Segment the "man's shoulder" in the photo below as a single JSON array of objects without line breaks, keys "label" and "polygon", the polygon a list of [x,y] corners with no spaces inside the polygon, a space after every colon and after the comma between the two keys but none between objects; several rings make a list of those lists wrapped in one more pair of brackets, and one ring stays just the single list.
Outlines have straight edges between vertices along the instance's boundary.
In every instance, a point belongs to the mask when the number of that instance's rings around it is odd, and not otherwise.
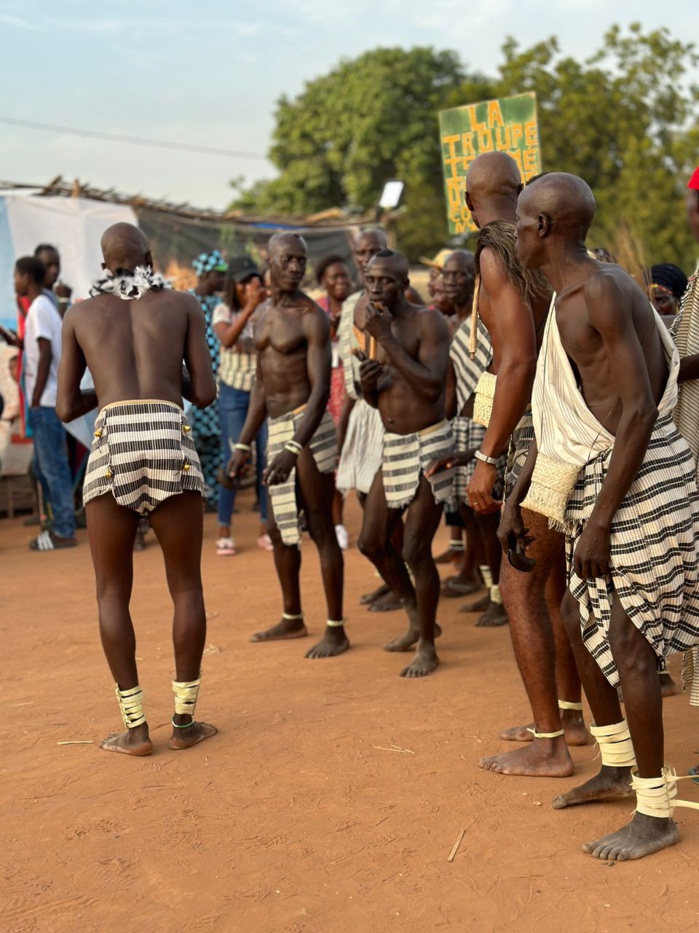
[{"label": "man's shoulder", "polygon": [[439,310],[428,307],[421,307],[414,305],[410,306],[415,315],[420,327],[423,332],[428,332],[438,336],[444,336],[447,340],[449,337],[449,328],[444,316]]}]

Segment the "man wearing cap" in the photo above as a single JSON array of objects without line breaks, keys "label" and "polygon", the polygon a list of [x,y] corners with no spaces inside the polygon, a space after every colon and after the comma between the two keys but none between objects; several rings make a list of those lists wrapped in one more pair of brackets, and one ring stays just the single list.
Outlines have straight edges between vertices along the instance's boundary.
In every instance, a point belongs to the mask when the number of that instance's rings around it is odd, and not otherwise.
[{"label": "man wearing cap", "polygon": [[436,283],[440,279],[444,264],[453,251],[449,249],[441,249],[433,259],[426,257],[420,257],[419,262],[423,265],[427,266],[429,270],[429,278],[427,287],[430,300],[432,303],[429,307],[435,308],[434,302],[437,291]]},{"label": "man wearing cap", "polygon": [[670,323],[679,310],[681,300],[687,287],[688,280],[682,269],[673,264],[665,263],[652,266],[650,270],[650,282],[647,291],[653,305],[661,317],[671,319],[665,323]]},{"label": "man wearing cap", "polygon": [[[219,250],[216,249],[202,253],[193,260],[192,265],[197,275],[197,282],[191,293],[197,297],[204,313],[206,322],[206,336],[215,377],[218,373],[219,355],[219,341],[212,325],[213,313],[220,301],[219,293],[223,291],[225,274],[227,266]],[[216,401],[205,409],[193,408],[190,412],[193,436],[207,488],[206,498],[207,508],[214,510],[217,502],[217,472],[221,461],[219,420]]]},{"label": "man wearing cap", "polygon": [[[212,325],[220,343],[220,359],[218,373],[218,407],[221,435],[222,464],[227,463],[240,436],[250,405],[251,395],[255,380],[257,359],[254,343],[254,325],[257,318],[256,312],[266,297],[260,271],[250,256],[237,256],[230,260],[226,277],[224,300],[213,310]],[[218,523],[219,527],[216,550],[218,556],[234,556],[237,552],[231,533],[231,523],[237,487],[222,469],[219,473]],[[262,479],[266,463],[267,424],[265,420],[255,440],[256,451],[257,484],[262,525],[257,543],[262,549],[272,551],[272,545],[265,529],[267,517],[267,491]]]},{"label": "man wearing cap", "polygon": [[[674,422],[689,445],[695,460],[699,461],[699,265],[682,298],[677,321],[673,328],[680,357],[679,388],[679,400],[674,412]],[[699,707],[699,649],[695,647],[685,654],[682,673],[684,687],[690,691],[690,705]],[[695,238],[699,243],[699,165],[689,180],[686,202],[688,224]],[[699,764],[690,769],[690,774],[699,778]]]}]

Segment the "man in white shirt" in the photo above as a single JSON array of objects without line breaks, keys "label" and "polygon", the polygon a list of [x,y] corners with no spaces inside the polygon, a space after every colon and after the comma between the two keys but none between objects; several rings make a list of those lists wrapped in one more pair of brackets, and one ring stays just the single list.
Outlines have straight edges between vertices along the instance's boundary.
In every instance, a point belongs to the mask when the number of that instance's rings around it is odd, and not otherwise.
[{"label": "man in white shirt", "polygon": [[31,302],[26,321],[24,343],[24,365],[26,394],[30,408],[29,417],[39,469],[45,480],[53,515],[53,526],[51,530],[45,530],[29,545],[32,550],[45,551],[75,546],[75,523],[71,473],[67,456],[65,432],[56,412],[57,372],[61,354],[61,317],[53,301],[44,292],[46,268],[43,262],[35,257],[23,257],[18,260],[15,267],[15,290],[18,296],[28,298]]}]

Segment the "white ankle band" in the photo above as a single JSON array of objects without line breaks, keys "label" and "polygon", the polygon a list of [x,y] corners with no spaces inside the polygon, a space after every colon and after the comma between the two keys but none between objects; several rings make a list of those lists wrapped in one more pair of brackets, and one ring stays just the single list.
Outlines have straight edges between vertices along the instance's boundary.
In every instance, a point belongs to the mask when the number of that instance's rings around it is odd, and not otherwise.
[{"label": "white ankle band", "polygon": [[489,565],[480,565],[479,568],[480,573],[486,587],[486,588],[490,588],[493,584],[493,580],[491,570]]},{"label": "white ankle band", "polygon": [[599,727],[591,723],[590,730],[599,747],[603,766],[616,767],[633,767],[637,764],[630,734],[626,720],[618,723]]},{"label": "white ankle band", "polygon": [[502,598],[500,593],[499,584],[492,584],[490,587],[490,601],[495,604],[502,605]]},{"label": "white ankle band", "polygon": [[583,706],[582,702],[572,702],[558,699],[558,706],[560,710],[565,710],[583,711]]},{"label": "white ankle band", "polygon": [[328,627],[334,628],[338,628],[343,626],[345,622],[345,618],[338,621],[328,619],[326,623]]}]

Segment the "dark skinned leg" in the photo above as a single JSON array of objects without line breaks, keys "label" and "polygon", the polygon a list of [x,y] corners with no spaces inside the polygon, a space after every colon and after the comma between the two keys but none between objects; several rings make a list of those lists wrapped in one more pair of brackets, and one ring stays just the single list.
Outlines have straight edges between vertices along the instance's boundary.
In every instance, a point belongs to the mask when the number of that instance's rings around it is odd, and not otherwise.
[{"label": "dark skinned leg", "polygon": [[[135,657],[136,641],[129,609],[133,580],[133,546],[140,518],[136,512],[118,505],[111,494],[106,494],[90,501],[86,506],[87,530],[95,573],[101,641],[113,678],[121,690],[128,690],[138,685],[138,675]],[[147,722],[123,733],[110,735],[100,744],[105,750],[140,756],[149,755],[152,749]]]},{"label": "dark skinned leg", "polygon": [[418,638],[414,661],[401,672],[401,676],[412,678],[423,677],[432,673],[439,664],[435,644],[437,606],[439,601],[440,579],[432,554],[432,543],[440,521],[443,507],[434,500],[431,486],[423,475],[416,497],[407,509],[405,522],[404,556],[414,578],[418,615]]},{"label": "dark skinned leg", "polygon": [[389,642],[384,649],[390,651],[407,651],[419,641],[419,623],[416,593],[401,554],[396,549],[393,542],[396,523],[401,519],[401,511],[388,509],[384,490],[382,473],[378,472],[365,505],[363,524],[358,544],[360,552],[371,561],[396,595],[401,599],[409,620],[409,627],[406,634]]},{"label": "dark skinned leg", "polygon": [[305,637],[308,633],[302,616],[300,586],[301,550],[297,545],[288,546],[284,544],[274,518],[274,509],[272,496],[268,494],[268,509],[267,532],[272,542],[275,567],[282,592],[283,614],[297,618],[282,618],[278,623],[266,630],[255,633],[249,638],[253,642],[262,642],[286,640]]},{"label": "dark skinned leg", "polygon": [[[318,551],[329,620],[343,621],[344,562],[335,531],[332,515],[332,505],[335,495],[335,485],[333,473],[321,475],[309,449],[305,449],[298,459],[297,476],[299,498],[307,518],[309,533]],[[306,657],[313,659],[337,656],[349,648],[350,644],[343,625],[335,626],[327,625],[322,640],[307,652]]]},{"label": "dark skinned leg", "polygon": [[[664,763],[664,735],[662,715],[662,695],[657,670],[657,658],[652,648],[627,616],[619,602],[615,601],[612,607],[609,634],[610,647],[619,673],[620,684],[625,700],[626,716],[636,756],[639,778],[650,778],[660,776]],[[679,832],[672,818],[657,818],[636,812],[629,823],[620,830],[583,846],[585,851],[596,858],[621,861],[641,858],[679,842]]]},{"label": "dark skinned leg", "polygon": [[[151,526],[162,548],[168,585],[174,608],[173,627],[172,631],[177,681],[192,681],[199,677],[206,636],[206,618],[201,577],[201,557],[203,530],[203,520],[200,495],[193,491],[186,491],[165,501],[149,515]],[[209,724],[193,720],[189,714],[174,714],[172,721],[183,728],[174,728],[169,743],[170,749],[179,750],[188,748],[216,734],[216,728]]]},{"label": "dark skinned leg", "polygon": [[[389,586],[384,581],[377,589],[361,596],[359,604],[367,606],[369,611],[374,612],[394,611],[403,607],[398,597],[393,594]],[[394,535],[401,541],[398,547],[399,553],[402,552],[402,523],[396,525]],[[356,494],[363,512],[368,494],[357,491]]]},{"label": "dark skinned leg", "polygon": [[[500,517],[499,513],[488,515],[481,515],[474,513],[485,561],[490,570],[494,586],[499,586],[501,565],[503,556],[501,547],[497,538],[497,533]],[[503,602],[498,603],[491,600],[489,595],[487,607],[475,624],[479,627],[499,627],[508,623],[508,615]]]},{"label": "dark skinned leg", "polygon": [[473,510],[465,505],[461,504],[459,510],[464,526],[466,545],[465,556],[459,573],[445,581],[441,591],[445,597],[464,597],[476,592],[482,588],[482,583],[477,569],[485,562],[485,556],[483,552],[482,541],[478,528]]},{"label": "dark skinned leg", "polygon": [[[566,592],[565,550],[562,543],[560,553],[554,558],[545,589],[545,600],[552,626],[555,646],[555,676],[558,699],[574,703],[581,703],[581,684],[575,657],[568,632],[561,616],[561,604]],[[561,718],[567,746],[582,746],[587,744],[590,738],[588,731],[585,725],[582,710],[561,710]],[[532,722],[527,726],[517,726],[499,733],[500,738],[506,741],[531,742],[534,736],[527,730],[534,727]],[[575,633],[579,639],[579,631]]]},{"label": "dark skinned leg", "polygon": [[[597,664],[583,643],[578,603],[567,590],[561,604],[561,617],[565,626],[595,724],[601,726],[619,723],[624,718],[616,689],[610,686]],[[588,781],[558,797],[553,802],[554,808],[559,809],[578,804],[631,795],[630,768],[626,767],[619,768],[602,765],[598,774]]]},{"label": "dark skinned leg", "polygon": [[[536,730],[541,733],[553,733],[562,729],[555,677],[555,656],[554,639],[545,598],[545,586],[553,563],[561,549],[561,536],[549,530],[547,519],[537,514],[526,511],[525,522],[534,540],[526,552],[537,561],[532,573],[521,573],[503,561],[500,585],[510,621],[510,630],[516,659],[533,712]],[[481,768],[503,774],[548,777],[566,777],[573,773],[573,762],[567,749],[564,736],[553,738],[536,738],[529,744],[512,752],[480,760]]]}]

